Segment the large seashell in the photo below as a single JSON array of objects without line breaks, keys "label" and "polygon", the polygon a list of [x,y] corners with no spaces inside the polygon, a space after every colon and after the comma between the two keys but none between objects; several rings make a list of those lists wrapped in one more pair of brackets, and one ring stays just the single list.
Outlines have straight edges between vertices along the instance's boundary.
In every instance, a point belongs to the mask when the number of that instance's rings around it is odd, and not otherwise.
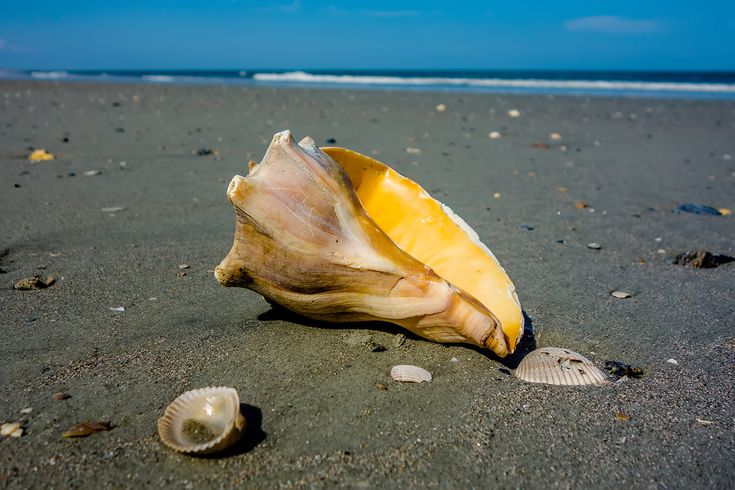
[{"label": "large seashell", "polygon": [[566,349],[551,347],[545,347],[533,351],[524,357],[515,371],[516,376],[522,380],[533,383],[541,383],[555,385],[592,385],[603,384],[607,382],[607,376],[600,370],[594,366],[592,362],[580,354]]},{"label": "large seashell", "polygon": [[417,366],[411,365],[396,365],[391,370],[390,375],[395,381],[417,383],[424,382],[428,382],[432,380],[432,374],[427,370]]},{"label": "large seashell", "polygon": [[158,421],[158,432],[163,444],[178,452],[196,455],[210,454],[221,451],[234,444],[242,435],[246,426],[246,420],[240,412],[239,398],[236,389],[226,387],[208,387],[183,393],[168,406],[164,414]]},{"label": "large seashell", "polygon": [[514,286],[496,259],[469,226],[445,206],[432,198],[417,184],[372,158],[341,148],[318,148],[310,137],[296,144],[287,130],[276,134],[260,165],[251,161],[249,177],[234,176],[226,194],[236,212],[235,240],[230,252],[214,272],[222,285],[246,287],[295,312],[314,319],[334,322],[375,320],[393,322],[425,338],[446,343],[468,343],[488,348],[501,357],[513,352],[523,332],[523,317]]}]

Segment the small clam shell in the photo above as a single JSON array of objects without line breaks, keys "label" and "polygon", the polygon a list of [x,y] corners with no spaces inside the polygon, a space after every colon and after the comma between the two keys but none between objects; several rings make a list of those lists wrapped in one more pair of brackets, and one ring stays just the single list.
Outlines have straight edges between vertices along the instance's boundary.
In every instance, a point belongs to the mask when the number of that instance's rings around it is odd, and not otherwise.
[{"label": "small clam shell", "polygon": [[432,380],[432,376],[430,372],[420,367],[412,365],[397,365],[392,368],[390,373],[392,378],[396,381],[403,382],[409,382],[413,383],[428,382]]},{"label": "small clam shell", "polygon": [[162,442],[175,451],[195,455],[209,454],[221,451],[235,443],[242,436],[247,423],[241,413],[238,393],[234,388],[224,387],[207,387],[183,393],[168,406],[164,414],[158,421],[158,431]]},{"label": "small clam shell", "polygon": [[520,363],[515,371],[516,376],[521,380],[533,383],[542,383],[554,385],[592,385],[603,384],[607,382],[606,375],[592,364],[590,360],[575,352],[566,349],[551,347],[544,347],[536,350],[528,354]]}]

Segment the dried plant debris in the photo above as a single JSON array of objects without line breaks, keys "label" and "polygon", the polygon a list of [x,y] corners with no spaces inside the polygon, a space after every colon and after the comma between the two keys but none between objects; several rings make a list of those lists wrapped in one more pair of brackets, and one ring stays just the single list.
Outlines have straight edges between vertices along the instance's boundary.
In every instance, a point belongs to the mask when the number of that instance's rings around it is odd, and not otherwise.
[{"label": "dried plant debris", "polygon": [[44,289],[54,284],[55,282],[55,278],[49,275],[45,280],[36,275],[32,277],[22,279],[14,284],[14,289],[19,290],[31,290]]},{"label": "dried plant debris", "polygon": [[674,207],[673,212],[677,214],[683,213],[687,213],[699,215],[706,215],[723,216],[719,209],[707,205],[695,204],[688,203],[686,204],[681,204]]},{"label": "dried plant debris", "polygon": [[61,435],[65,438],[74,438],[85,437],[99,432],[108,431],[112,429],[111,423],[104,421],[83,421],[68,430]]},{"label": "dried plant debris", "polygon": [[632,418],[630,416],[622,412],[616,412],[615,415],[615,419],[618,421],[628,421]]},{"label": "dried plant debris", "polygon": [[727,263],[735,261],[735,257],[722,254],[713,253],[703,250],[696,250],[681,253],[676,256],[673,263],[677,265],[687,266],[695,268],[714,268]]},{"label": "dried plant debris", "polygon": [[625,363],[619,361],[611,360],[607,360],[604,367],[606,371],[615,376],[622,377],[626,376],[628,377],[641,378],[644,374],[643,369],[639,367],[635,367]]}]

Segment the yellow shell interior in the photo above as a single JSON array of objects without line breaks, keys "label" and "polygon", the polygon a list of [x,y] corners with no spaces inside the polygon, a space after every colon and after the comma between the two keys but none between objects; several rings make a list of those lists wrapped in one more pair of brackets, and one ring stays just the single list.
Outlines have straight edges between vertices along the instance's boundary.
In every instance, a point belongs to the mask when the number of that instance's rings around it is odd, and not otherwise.
[{"label": "yellow shell interior", "polygon": [[374,159],[348,149],[333,147],[320,148],[335,160],[344,169],[351,181],[363,206],[369,215],[378,225],[400,248],[431,268],[440,276],[480,301],[500,322],[511,352],[522,336],[524,320],[514,285],[491,251],[479,241],[476,233],[447,207],[430,196],[421,186]]}]

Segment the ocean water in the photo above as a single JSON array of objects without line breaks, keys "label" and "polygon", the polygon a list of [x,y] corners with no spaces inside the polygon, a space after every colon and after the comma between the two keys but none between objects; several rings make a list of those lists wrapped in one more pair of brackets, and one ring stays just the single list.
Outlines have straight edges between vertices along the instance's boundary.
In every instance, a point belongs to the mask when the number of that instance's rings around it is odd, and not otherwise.
[{"label": "ocean water", "polygon": [[335,88],[447,91],[458,92],[515,93],[622,96],[735,99],[735,72],[634,72],[612,71],[559,71],[443,70],[439,71],[407,70],[103,70],[0,70],[0,78],[13,79],[104,82],[115,83],[184,84]]}]

